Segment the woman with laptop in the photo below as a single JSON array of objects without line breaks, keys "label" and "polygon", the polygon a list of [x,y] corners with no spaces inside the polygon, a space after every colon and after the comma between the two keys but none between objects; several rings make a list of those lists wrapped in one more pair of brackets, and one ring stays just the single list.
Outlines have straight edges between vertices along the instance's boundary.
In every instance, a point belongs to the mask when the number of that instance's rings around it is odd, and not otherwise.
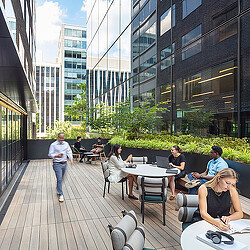
[{"label": "woman with laptop", "polygon": [[169,184],[170,188],[172,194],[169,199],[172,200],[176,199],[175,198],[175,180],[185,177],[186,173],[185,168],[186,160],[184,155],[182,154],[183,152],[180,148],[179,146],[175,145],[171,147],[171,155],[169,155],[169,166],[172,167],[176,168],[180,170],[180,173],[174,176],[172,176],[168,177]]},{"label": "woman with laptop", "polygon": [[110,171],[110,175],[108,178],[110,182],[114,183],[118,183],[122,178],[126,177],[129,181],[129,193],[128,198],[138,200],[138,198],[137,197],[133,195],[133,181],[138,186],[137,180],[135,175],[130,174],[126,174],[121,171],[121,168],[125,168],[128,165],[132,165],[132,163],[129,164],[128,162],[130,162],[132,158],[132,154],[129,155],[125,161],[123,161],[120,155],[122,151],[122,149],[120,145],[119,144],[115,144],[112,148],[111,151],[108,156],[108,163]]}]

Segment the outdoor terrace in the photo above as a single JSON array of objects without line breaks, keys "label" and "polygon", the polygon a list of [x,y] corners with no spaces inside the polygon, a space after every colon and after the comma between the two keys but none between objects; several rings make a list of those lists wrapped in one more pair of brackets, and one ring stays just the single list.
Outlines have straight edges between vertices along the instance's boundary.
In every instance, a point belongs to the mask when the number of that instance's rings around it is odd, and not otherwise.
[{"label": "outdoor terrace", "polygon": [[[56,180],[51,160],[32,160],[29,164],[16,191],[0,227],[0,249],[6,250],[9,249],[43,249],[71,249],[102,249],[112,249],[111,241],[107,224],[116,225],[122,217],[121,211],[125,209],[127,211],[134,209],[141,226],[140,202],[125,197],[125,201],[121,199],[121,184],[111,184],[110,194],[102,198],[104,181],[100,161],[97,161],[93,164],[87,164],[74,161],[73,166],[68,165],[63,185],[65,202],[59,204],[56,192]],[[142,226],[145,228],[146,234],[145,248],[166,249],[181,249],[180,242],[181,228],[181,224],[177,219],[177,211],[175,211],[175,201],[168,200],[166,204],[166,226],[162,226],[162,209],[161,205],[155,204],[152,205],[146,204],[145,209],[145,222]]]}]

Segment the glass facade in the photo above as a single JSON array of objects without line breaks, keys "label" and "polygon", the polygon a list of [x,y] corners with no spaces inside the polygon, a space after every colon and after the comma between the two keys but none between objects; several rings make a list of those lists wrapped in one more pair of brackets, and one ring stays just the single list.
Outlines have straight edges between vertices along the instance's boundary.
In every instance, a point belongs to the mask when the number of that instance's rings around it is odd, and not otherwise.
[{"label": "glass facade", "polygon": [[[90,107],[93,107],[98,104],[102,103],[113,106],[117,103],[125,101],[129,96],[129,80],[131,69],[130,63],[131,53],[130,43],[131,35],[131,29],[130,22],[131,10],[129,6],[131,6],[131,1],[113,0],[115,1],[103,0],[99,0],[94,2],[88,1],[87,20],[87,27],[88,31],[87,42],[87,67],[88,71],[87,80],[87,96]],[[138,50],[133,53],[135,57],[144,51],[154,43],[156,32],[155,27],[157,26],[152,24],[147,30],[144,30],[142,36],[135,41],[133,46]],[[156,1],[151,1],[152,3],[145,8],[142,16],[136,19],[139,23],[147,19],[152,11],[153,5]],[[137,47],[137,44],[140,44],[139,39],[143,42],[143,46]]]},{"label": "glass facade", "polygon": [[[62,79],[63,89],[62,114],[64,114],[64,110],[66,106],[72,105],[75,97],[79,94],[81,90],[78,86],[81,83],[86,83],[86,49],[87,45],[86,36],[86,27],[70,25],[64,24],[61,28],[59,50],[59,60],[62,65]],[[70,120],[74,125],[80,125],[80,121],[74,118],[72,119],[69,117],[63,115],[62,119],[66,120]]]}]

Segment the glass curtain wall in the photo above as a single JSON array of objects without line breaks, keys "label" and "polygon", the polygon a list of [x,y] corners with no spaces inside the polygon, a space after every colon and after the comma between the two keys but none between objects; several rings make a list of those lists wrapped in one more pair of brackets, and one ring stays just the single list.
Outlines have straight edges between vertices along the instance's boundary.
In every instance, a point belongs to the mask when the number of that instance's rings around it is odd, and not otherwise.
[{"label": "glass curtain wall", "polygon": [[[87,53],[98,58],[97,63],[92,63],[93,67],[89,71],[88,78],[93,84],[88,86],[88,96],[97,94],[94,99],[89,102],[98,103],[104,95],[114,96],[114,90],[118,86],[129,82],[130,90],[130,99],[132,107],[137,107],[146,104],[153,105],[162,101],[167,109],[162,113],[164,124],[160,130],[170,133],[195,133],[201,135],[208,135],[206,134],[250,137],[250,90],[249,86],[250,80],[249,70],[250,64],[249,57],[250,31],[250,5],[245,1],[226,0],[218,1],[187,0],[167,1],[145,0],[122,1],[123,0],[98,0],[90,1],[87,22],[89,32],[88,36]],[[117,58],[119,63],[123,57],[130,58],[131,74],[129,78],[117,85],[113,80],[115,76],[109,71],[113,68],[111,58]],[[94,71],[100,69],[102,62],[105,67],[106,75],[102,74],[101,79],[107,77],[106,92],[98,91],[98,84],[93,81],[99,77]],[[122,69],[121,62],[117,66]],[[127,7],[130,2],[131,9]]]},{"label": "glass curtain wall", "polygon": [[0,172],[1,177],[0,196],[6,188],[15,173],[18,169],[22,162],[23,156],[23,138],[21,129],[23,121],[23,116],[19,113],[7,108],[4,106],[0,105],[0,121],[1,132],[0,136],[1,150],[0,154],[1,162],[0,160],[1,166],[1,174]]}]

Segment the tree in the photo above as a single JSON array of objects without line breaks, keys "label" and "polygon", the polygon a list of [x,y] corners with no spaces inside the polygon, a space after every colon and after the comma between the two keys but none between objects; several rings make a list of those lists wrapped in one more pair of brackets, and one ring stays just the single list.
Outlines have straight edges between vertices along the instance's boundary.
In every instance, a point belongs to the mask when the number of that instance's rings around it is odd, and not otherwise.
[{"label": "tree", "polygon": [[71,106],[67,106],[65,109],[65,115],[70,116],[68,117],[79,119],[83,121],[87,120],[86,119],[87,110],[86,91],[86,83],[81,83],[77,86],[81,89],[81,92],[74,98],[74,102]]}]

